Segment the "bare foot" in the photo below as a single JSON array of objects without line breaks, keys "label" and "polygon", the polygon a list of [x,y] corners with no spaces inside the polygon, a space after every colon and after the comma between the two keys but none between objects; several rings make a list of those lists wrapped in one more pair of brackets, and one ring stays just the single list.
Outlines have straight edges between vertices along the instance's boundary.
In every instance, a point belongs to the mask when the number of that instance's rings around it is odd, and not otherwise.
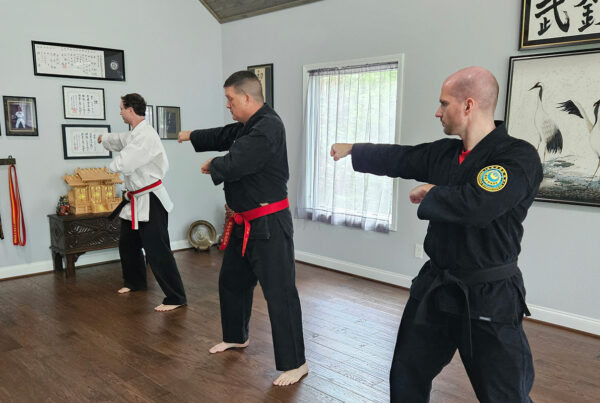
[{"label": "bare foot", "polygon": [[249,340],[246,341],[246,342],[242,344],[234,343],[230,343],[222,342],[212,347],[209,351],[212,354],[219,353],[231,348],[244,348],[248,346],[249,344]]},{"label": "bare foot", "polygon": [[279,386],[285,386],[293,384],[299,381],[302,377],[308,373],[308,366],[306,362],[299,367],[295,369],[286,371],[281,374],[277,379],[273,381],[273,384]]},{"label": "bare foot", "polygon": [[168,305],[162,304],[154,308],[155,311],[164,312],[173,310],[179,307],[184,306],[182,305]]},{"label": "bare foot", "polygon": [[127,287],[123,287],[118,290],[119,295],[120,294],[122,294],[131,292],[131,289]]}]

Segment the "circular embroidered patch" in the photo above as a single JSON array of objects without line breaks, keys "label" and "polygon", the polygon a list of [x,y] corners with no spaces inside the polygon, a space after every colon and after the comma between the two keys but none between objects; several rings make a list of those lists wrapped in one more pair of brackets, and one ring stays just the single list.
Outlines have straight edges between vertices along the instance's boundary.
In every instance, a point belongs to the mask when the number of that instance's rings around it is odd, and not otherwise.
[{"label": "circular embroidered patch", "polygon": [[480,187],[487,191],[491,192],[495,192],[500,190],[504,188],[508,180],[508,176],[506,170],[502,166],[496,165],[492,165],[484,168],[478,173],[477,178],[477,182]]}]

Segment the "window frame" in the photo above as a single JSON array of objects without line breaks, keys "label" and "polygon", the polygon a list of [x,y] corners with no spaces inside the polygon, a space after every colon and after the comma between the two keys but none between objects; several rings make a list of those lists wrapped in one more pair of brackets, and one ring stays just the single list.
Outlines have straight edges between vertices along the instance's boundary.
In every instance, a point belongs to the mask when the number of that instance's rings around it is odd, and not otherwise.
[{"label": "window frame", "polygon": [[[373,57],[334,61],[303,65],[303,74],[302,125],[302,134],[306,134],[306,106],[309,75],[309,71],[318,69],[339,67],[340,68],[350,66],[358,66],[376,63],[394,62],[398,62],[397,77],[396,111],[394,143],[399,145],[400,141],[402,114],[402,104],[404,84],[404,53],[395,54]],[[392,192],[392,215],[390,227],[390,231],[397,231],[398,227],[398,218],[399,182],[398,178],[394,178]]]}]

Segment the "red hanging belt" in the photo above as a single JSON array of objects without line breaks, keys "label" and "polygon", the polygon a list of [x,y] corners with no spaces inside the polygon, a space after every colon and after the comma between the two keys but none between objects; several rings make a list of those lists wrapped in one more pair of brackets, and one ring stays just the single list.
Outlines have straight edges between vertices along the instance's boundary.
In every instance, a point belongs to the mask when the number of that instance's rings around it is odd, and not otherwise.
[{"label": "red hanging belt", "polygon": [[219,250],[225,250],[230,238],[234,223],[239,225],[244,224],[244,232],[242,252],[242,256],[244,256],[251,229],[250,221],[285,209],[289,207],[289,201],[286,197],[286,199],[240,213],[234,213],[229,219],[226,224],[221,245]]},{"label": "red hanging belt", "polygon": [[17,174],[15,165],[11,164],[9,167],[9,187],[11,207],[12,226],[13,234],[13,244],[18,245],[25,246],[26,242],[26,231],[22,207],[18,185]]},{"label": "red hanging belt", "polygon": [[131,206],[131,215],[132,229],[137,231],[138,227],[137,210],[135,202],[135,196],[138,195],[150,192],[153,189],[161,185],[163,181],[159,180],[154,183],[134,191],[128,191],[127,196],[130,202]]}]

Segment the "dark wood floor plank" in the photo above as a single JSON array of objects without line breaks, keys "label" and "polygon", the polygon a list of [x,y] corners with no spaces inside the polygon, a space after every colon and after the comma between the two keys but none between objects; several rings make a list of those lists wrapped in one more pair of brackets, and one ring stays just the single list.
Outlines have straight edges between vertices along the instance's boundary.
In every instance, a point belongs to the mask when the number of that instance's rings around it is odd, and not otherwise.
[{"label": "dark wood floor plank", "polygon": [[[221,339],[218,287],[218,275],[222,254],[214,248],[204,254],[188,250],[175,254],[188,295],[189,306],[169,313],[157,313],[152,310],[164,297],[149,271],[149,291],[119,295],[115,292],[122,285],[120,264],[116,262],[79,269],[76,278],[66,279],[60,275],[48,274],[0,282],[0,402],[62,402],[66,401],[155,402],[175,401],[227,402],[385,402],[389,397],[389,373],[397,329],[408,294],[406,290],[299,263],[297,267],[297,283],[302,303],[306,350],[310,373],[299,383],[290,387],[274,387],[271,382],[279,373],[275,368],[268,310],[260,286],[255,290],[248,348],[212,355],[207,350]],[[535,359],[536,379],[531,398],[541,402],[595,402],[600,394],[600,339],[526,320],[525,327]],[[433,382],[431,402],[477,402],[459,357],[455,357]]]}]

